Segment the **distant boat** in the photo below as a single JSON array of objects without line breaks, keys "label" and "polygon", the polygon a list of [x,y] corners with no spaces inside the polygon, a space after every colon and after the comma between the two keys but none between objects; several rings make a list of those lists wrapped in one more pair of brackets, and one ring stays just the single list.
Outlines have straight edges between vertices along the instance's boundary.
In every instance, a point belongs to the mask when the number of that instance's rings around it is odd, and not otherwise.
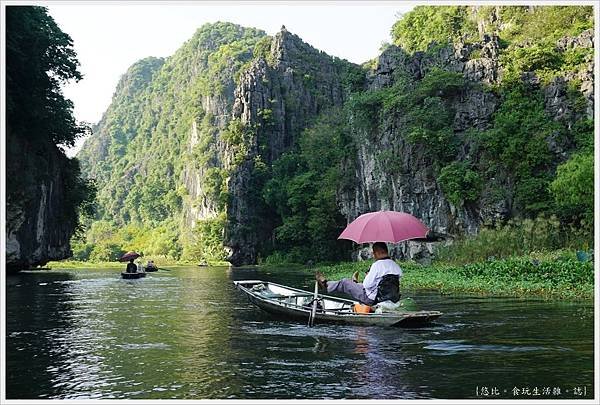
[{"label": "distant boat", "polygon": [[208,267],[208,264],[204,262],[202,263],[200,263],[196,266],[203,267]]},{"label": "distant boat", "polygon": [[137,272],[133,273],[129,272],[121,272],[121,275],[123,279],[137,279],[141,278],[146,277],[146,273],[144,272]]},{"label": "distant boat", "polygon": [[[355,312],[353,306],[359,302],[340,298],[318,294],[315,323],[340,323],[360,325],[397,326],[416,326],[429,323],[442,315],[440,311],[415,311],[402,309],[382,312],[363,313]],[[310,292],[273,283],[259,280],[233,281],[237,288],[246,294],[251,302],[260,308],[272,314],[286,318],[307,321],[310,315],[314,294]]]},{"label": "distant boat", "polygon": [[159,268],[155,266],[146,266],[145,271],[148,272],[155,272],[159,270]]}]

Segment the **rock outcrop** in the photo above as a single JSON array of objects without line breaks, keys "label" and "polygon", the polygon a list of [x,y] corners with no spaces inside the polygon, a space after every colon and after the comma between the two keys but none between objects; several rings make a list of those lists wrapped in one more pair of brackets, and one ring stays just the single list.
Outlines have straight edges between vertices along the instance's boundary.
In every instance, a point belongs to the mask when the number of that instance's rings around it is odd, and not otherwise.
[{"label": "rock outcrop", "polygon": [[[448,201],[435,176],[431,158],[427,156],[423,148],[406,140],[402,120],[391,120],[384,121],[376,135],[377,143],[359,143],[354,172],[356,188],[341,195],[341,209],[349,222],[363,213],[380,210],[392,210],[408,212],[421,219],[435,231],[444,234],[475,234],[483,224],[512,217],[515,213],[512,205],[513,181],[510,173],[499,172],[483,188],[480,199],[475,203],[457,206]],[[481,43],[467,44],[459,42],[432,52],[419,52],[409,55],[396,46],[389,46],[378,59],[376,67],[368,77],[368,87],[372,90],[379,90],[393,85],[396,74],[400,72],[414,82],[421,80],[433,66],[461,73],[469,83],[498,84],[502,79],[502,71],[500,67],[498,37],[484,34]],[[472,128],[483,130],[489,127],[500,101],[493,93],[478,85],[466,87],[452,102],[454,112],[453,131],[460,138],[462,132]],[[544,88],[546,110],[552,118],[574,122],[578,117],[573,110],[567,96],[568,82],[578,80],[580,91],[586,99],[586,114],[591,119],[593,112],[593,64],[590,60],[585,70],[557,78]],[[397,247],[396,255],[427,260],[433,250],[430,244],[407,242]],[[564,38],[557,42],[557,49],[593,46],[593,36],[590,29],[575,38]],[[381,151],[392,151],[394,155],[400,158],[400,164],[391,169],[380,162],[377,157]],[[566,159],[565,147],[548,138],[550,148],[560,163]],[[461,160],[470,154],[470,146],[467,142],[461,148]],[[528,74],[532,85],[541,86],[534,74]],[[494,192],[495,188],[505,190],[505,194],[501,199]],[[355,257],[362,257],[359,251]]]},{"label": "rock outcrop", "polygon": [[[506,216],[509,209],[505,204],[487,206],[483,211],[471,205],[457,207],[447,201],[434,173],[431,159],[422,147],[407,141],[403,134],[402,123],[390,119],[382,128],[378,135],[379,143],[360,143],[356,159],[356,188],[352,193],[343,195],[341,201],[342,211],[349,221],[366,212],[381,210],[393,210],[411,213],[421,219],[435,231],[443,233],[455,233],[459,231],[476,232],[481,223],[489,218]],[[400,48],[391,45],[379,58],[377,66],[369,77],[369,89],[376,90],[392,85],[395,73],[401,71],[413,81],[420,81],[432,67],[462,73],[469,81],[493,84],[498,81],[497,38],[486,36],[481,43],[468,45],[459,43],[451,47],[444,47],[435,53],[417,52],[410,56]],[[454,111],[453,130],[458,133],[469,128],[486,129],[499,101],[493,94],[473,85],[452,101]],[[381,150],[391,150],[395,156],[400,157],[400,164],[391,171],[378,161],[377,156]],[[480,58],[469,60],[469,55],[476,50],[480,50]],[[411,248],[403,247],[404,254],[408,254]]]},{"label": "rock outcrop", "polygon": [[65,197],[67,193],[63,167],[70,165],[68,159],[54,144],[36,144],[26,139],[9,136],[7,140],[7,155],[12,157],[7,164],[7,177],[6,227],[6,265],[8,271],[16,271],[45,264],[49,261],[66,259],[71,255],[70,240],[75,228],[76,218],[69,217],[73,213],[65,213]]},{"label": "rock outcrop", "polygon": [[268,54],[256,60],[242,75],[235,93],[233,116],[241,121],[246,127],[254,129],[255,135],[249,145],[249,152],[242,164],[233,171],[229,184],[230,200],[227,211],[228,222],[224,244],[231,250],[229,261],[235,265],[256,263],[258,251],[263,241],[270,239],[274,225],[268,213],[263,211],[255,195],[257,185],[255,171],[258,156],[263,163],[269,165],[292,147],[300,134],[318,114],[334,106],[341,106],[345,99],[345,90],[342,83],[343,71],[350,63],[328,55],[312,47],[282,27],[281,31],[274,36]]}]

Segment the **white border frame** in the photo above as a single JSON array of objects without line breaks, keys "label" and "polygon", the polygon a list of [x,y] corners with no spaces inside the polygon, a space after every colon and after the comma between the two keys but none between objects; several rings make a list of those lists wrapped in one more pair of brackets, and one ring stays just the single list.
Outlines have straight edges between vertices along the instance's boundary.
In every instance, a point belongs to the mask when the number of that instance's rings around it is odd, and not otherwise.
[{"label": "white border frame", "polygon": [[[595,49],[594,92],[595,104],[594,108],[595,140],[595,205],[595,213],[600,213],[600,170],[599,119],[600,115],[599,80],[600,76],[598,42],[600,30],[599,22],[600,4],[594,0],[572,1],[535,0],[525,1],[477,1],[467,0],[463,1],[447,0],[419,1],[365,1],[361,0],[331,1],[284,1],[278,0],[268,1],[262,0],[230,1],[166,1],[162,0],[124,1],[117,0],[91,1],[73,0],[18,1],[0,0],[0,26],[2,30],[0,34],[0,63],[2,67],[0,81],[1,92],[0,97],[0,224],[2,231],[0,235],[0,285],[2,289],[0,293],[0,404],[11,404],[20,405],[56,403],[75,404],[88,404],[98,400],[6,400],[6,360],[4,355],[6,348],[6,295],[4,290],[6,285],[6,264],[5,259],[6,225],[5,164],[6,160],[5,138],[6,134],[5,85],[5,37],[4,33],[5,21],[5,7],[9,5],[108,5],[183,5],[198,4],[232,6],[238,4],[281,4],[314,6],[323,4],[344,6],[362,3],[366,4],[433,5],[594,5],[595,25]],[[328,403],[389,404],[405,403],[434,404],[439,403],[448,404],[483,403],[506,404],[518,402],[520,404],[573,404],[590,405],[599,403],[600,395],[600,355],[599,351],[600,323],[599,299],[600,291],[600,264],[597,257],[595,261],[594,338],[595,342],[594,349],[594,399],[543,399],[538,400],[520,399],[478,399],[444,400],[439,399],[427,400],[100,400],[106,404],[119,404],[133,402],[153,404],[189,404],[193,403],[210,404],[236,403],[255,404],[274,403],[289,404]],[[594,231],[596,256],[600,239],[600,216],[595,214]]]}]

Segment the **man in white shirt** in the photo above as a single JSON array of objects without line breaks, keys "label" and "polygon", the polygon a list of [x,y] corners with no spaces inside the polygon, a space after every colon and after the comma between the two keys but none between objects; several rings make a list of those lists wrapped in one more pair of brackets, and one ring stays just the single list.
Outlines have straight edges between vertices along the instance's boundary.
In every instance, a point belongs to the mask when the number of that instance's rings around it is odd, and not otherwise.
[{"label": "man in white shirt", "polygon": [[389,257],[387,245],[382,242],[377,242],[373,244],[373,256],[376,260],[371,266],[363,282],[359,283],[351,279],[346,278],[338,281],[328,281],[322,273],[316,272],[316,278],[321,288],[326,290],[328,293],[339,292],[347,294],[364,304],[369,305],[375,305],[376,303],[388,300],[396,302],[399,300],[399,281],[402,274],[401,268]]}]

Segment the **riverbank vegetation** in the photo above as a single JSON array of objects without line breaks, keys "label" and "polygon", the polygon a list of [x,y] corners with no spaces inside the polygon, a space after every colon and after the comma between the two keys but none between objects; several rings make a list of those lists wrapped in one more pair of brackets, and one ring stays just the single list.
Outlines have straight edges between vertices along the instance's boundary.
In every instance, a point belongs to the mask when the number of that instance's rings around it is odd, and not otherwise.
[{"label": "riverbank vegetation", "polygon": [[[472,294],[492,296],[537,297],[547,299],[580,300],[591,300],[594,296],[594,273],[593,250],[587,230],[572,227],[564,228],[556,217],[539,217],[533,220],[511,221],[505,224],[482,228],[477,236],[461,238],[450,244],[437,243],[435,257],[431,264],[425,265],[410,261],[399,262],[404,272],[402,291],[429,289],[438,291],[443,294]],[[291,263],[285,258],[274,256],[262,263],[275,269],[285,263],[298,267],[298,271],[313,271],[317,269],[325,273],[329,279],[337,279],[351,276],[357,270],[363,275],[373,261],[347,262],[332,264],[322,263],[308,269],[299,263]],[[50,262],[47,267],[80,269],[106,267],[110,268],[123,267],[123,263],[114,262],[117,258],[116,252],[111,261],[82,261]],[[197,265],[196,262],[176,260],[171,257],[152,256],[159,266]],[[222,261],[207,261],[211,265],[228,265]]]},{"label": "riverbank vegetation", "polygon": [[[579,259],[573,251],[561,250],[547,253],[534,252],[527,255],[496,259],[491,258],[487,260],[461,265],[437,261],[430,265],[422,265],[412,262],[399,262],[404,273],[401,283],[401,290],[406,294],[406,290],[420,290],[427,289],[436,290],[443,294],[468,293],[491,296],[536,297],[551,299],[580,300],[594,300],[594,264],[589,258]],[[361,281],[372,262],[364,261],[362,262],[350,262],[318,267],[329,279],[349,278],[355,270],[361,272]]]},{"label": "riverbank vegetation", "polygon": [[[594,269],[592,237],[587,229],[565,228],[557,218],[538,217],[534,220],[510,221],[506,224],[482,228],[477,236],[458,239],[451,244],[437,246],[435,257],[431,264],[423,265],[410,261],[398,262],[403,270],[402,289],[434,289],[444,293],[471,293],[484,295],[535,296],[552,299],[566,299],[589,300],[594,298]],[[353,262],[317,267],[331,279],[350,277],[354,271],[366,271],[372,262]]]}]

